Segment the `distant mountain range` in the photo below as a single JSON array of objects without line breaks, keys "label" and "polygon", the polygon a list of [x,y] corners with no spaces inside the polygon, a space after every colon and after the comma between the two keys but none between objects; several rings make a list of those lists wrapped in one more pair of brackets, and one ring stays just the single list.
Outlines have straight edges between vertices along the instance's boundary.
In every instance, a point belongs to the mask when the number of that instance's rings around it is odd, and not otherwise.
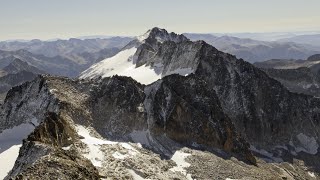
[{"label": "distant mountain range", "polygon": [[305,43],[303,44],[299,44],[292,42],[265,41],[260,41],[247,38],[240,38],[229,36],[215,36],[211,34],[184,34],[185,36],[194,41],[199,40],[203,40],[219,49],[219,50],[230,53],[235,55],[239,58],[242,58],[247,61],[252,62],[258,62],[276,58],[279,59],[289,59],[293,58],[298,59],[304,59],[313,54],[320,53],[320,48]]},{"label": "distant mountain range", "polygon": [[3,101],[8,90],[15,86],[19,85],[27,81],[31,81],[32,80],[39,74],[44,74],[45,72],[40,70],[33,66],[32,66],[25,62],[20,60],[21,59],[14,59],[10,64],[0,70],[1,71],[0,78],[0,103]]},{"label": "distant mountain range", "polygon": [[[10,64],[13,60],[17,58],[28,63],[49,74],[65,76],[72,77],[76,77],[81,72],[93,64],[101,60],[114,55],[120,50],[116,47],[109,47],[111,48],[106,48],[98,50],[93,52],[81,51],[79,49],[78,53],[66,53],[60,52],[63,54],[50,57],[52,56],[47,56],[42,54],[38,54],[32,53],[24,49],[15,50],[9,51],[0,50],[0,69]],[[40,48],[46,49],[45,46]]]},{"label": "distant mountain range", "polygon": [[62,56],[67,57],[74,54],[78,54],[86,52],[90,53],[97,52],[100,50],[108,48],[121,48],[127,44],[133,38],[125,37],[111,37],[113,38],[102,39],[98,38],[94,39],[87,39],[83,40],[74,38],[67,40],[45,41],[37,40],[33,40],[26,42],[12,41],[14,42],[0,42],[0,50],[9,51],[15,51],[23,49],[35,54],[40,54],[49,57]]},{"label": "distant mountain range", "polygon": [[320,32],[319,34],[305,35],[300,35],[288,38],[279,39],[278,41],[281,42],[292,42],[302,44],[308,44],[313,45],[319,47],[320,47]]}]

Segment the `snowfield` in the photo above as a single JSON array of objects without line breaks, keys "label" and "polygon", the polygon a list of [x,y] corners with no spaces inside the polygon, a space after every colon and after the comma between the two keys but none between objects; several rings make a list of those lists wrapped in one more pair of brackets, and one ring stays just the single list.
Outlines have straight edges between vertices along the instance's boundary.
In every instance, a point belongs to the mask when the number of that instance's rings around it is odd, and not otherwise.
[{"label": "snowfield", "polygon": [[171,160],[173,160],[177,165],[177,166],[170,169],[171,171],[176,172],[180,172],[184,175],[185,175],[188,180],[192,180],[191,174],[187,174],[187,171],[184,169],[190,166],[190,163],[186,162],[185,159],[187,157],[191,155],[192,154],[185,153],[181,151],[176,151],[172,157]]},{"label": "snowfield", "polygon": [[13,167],[16,160],[19,154],[19,151],[22,144],[22,140],[26,138],[34,129],[34,125],[27,123],[26,124],[22,124],[13,128],[4,130],[0,134],[0,179],[3,179],[7,174]]},{"label": "snowfield", "polygon": [[100,76],[103,77],[110,77],[114,75],[126,76],[131,77],[139,82],[143,84],[149,84],[159,79],[161,79],[161,74],[157,74],[154,69],[153,69],[149,66],[144,65],[136,68],[136,64],[134,64],[133,57],[138,48],[134,47],[130,49],[126,49],[120,52],[116,55],[110,58],[108,58],[94,65],[85,71],[80,75],[80,78],[92,78]]}]

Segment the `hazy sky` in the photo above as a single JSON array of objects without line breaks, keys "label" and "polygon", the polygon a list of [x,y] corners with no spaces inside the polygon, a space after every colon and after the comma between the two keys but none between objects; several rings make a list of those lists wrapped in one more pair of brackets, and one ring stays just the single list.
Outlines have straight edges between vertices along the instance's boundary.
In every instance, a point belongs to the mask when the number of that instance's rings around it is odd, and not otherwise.
[{"label": "hazy sky", "polygon": [[185,32],[197,32],[201,33],[218,32],[256,32],[311,31],[320,30],[320,0],[0,0],[0,40],[13,39],[30,39],[37,38],[42,39],[61,38],[65,38],[90,35],[138,35],[155,26],[161,27],[173,31],[180,33]]}]

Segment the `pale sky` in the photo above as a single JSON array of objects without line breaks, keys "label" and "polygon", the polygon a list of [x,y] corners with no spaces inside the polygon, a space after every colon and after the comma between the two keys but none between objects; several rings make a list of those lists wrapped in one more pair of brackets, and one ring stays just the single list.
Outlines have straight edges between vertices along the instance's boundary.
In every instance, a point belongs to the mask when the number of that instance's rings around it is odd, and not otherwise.
[{"label": "pale sky", "polygon": [[307,31],[320,31],[320,0],[0,0],[0,40],[17,39],[42,39],[65,38],[93,35],[114,35],[133,36],[142,34],[149,29],[156,26],[179,33],[187,32],[204,33],[222,33],[245,32],[284,32]]}]

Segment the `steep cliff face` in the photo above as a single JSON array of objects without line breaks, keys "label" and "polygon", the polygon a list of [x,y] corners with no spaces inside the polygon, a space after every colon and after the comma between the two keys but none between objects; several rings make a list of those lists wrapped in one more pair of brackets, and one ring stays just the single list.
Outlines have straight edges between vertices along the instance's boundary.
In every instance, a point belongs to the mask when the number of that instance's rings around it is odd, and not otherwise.
[{"label": "steep cliff face", "polygon": [[234,56],[220,52],[208,44],[204,43],[200,55],[200,63],[195,74],[207,81],[209,87],[215,89],[225,113],[232,119],[235,124],[237,129],[254,145],[260,146],[266,148],[278,145],[288,144],[291,141],[296,141],[299,134],[302,133],[310,138],[315,137],[319,137],[319,111],[320,103],[319,99],[310,96],[292,93],[290,92],[277,81],[271,78],[261,71],[245,61],[236,59]]},{"label": "steep cliff face", "polygon": [[237,134],[229,117],[224,114],[217,96],[214,89],[207,88],[207,83],[201,79],[194,75],[184,77],[177,75],[170,75],[144,89],[148,97],[145,101],[145,106],[148,113],[148,118],[149,124],[152,124],[152,131],[161,134],[165,133],[167,137],[189,146],[195,143],[212,147],[217,147],[226,151],[240,153],[242,157],[246,157],[248,161],[255,162],[251,155],[251,152],[247,151],[249,145]]}]

